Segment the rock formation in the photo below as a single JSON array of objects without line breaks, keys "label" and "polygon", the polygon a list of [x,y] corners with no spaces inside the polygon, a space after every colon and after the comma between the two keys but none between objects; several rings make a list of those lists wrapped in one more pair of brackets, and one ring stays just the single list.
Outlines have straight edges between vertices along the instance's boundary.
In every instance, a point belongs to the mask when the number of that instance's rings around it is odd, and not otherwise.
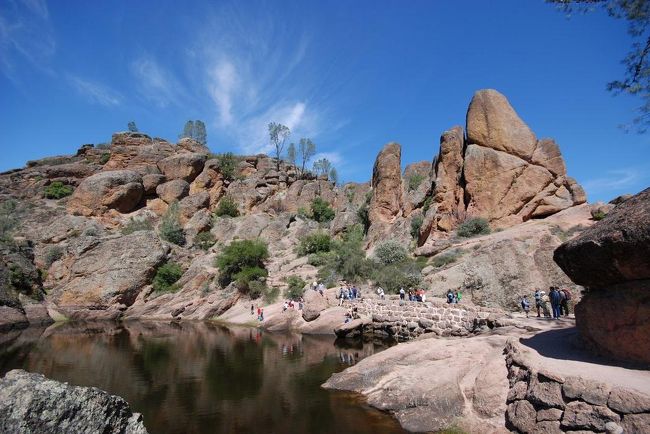
[{"label": "rock formation", "polygon": [[603,352],[626,359],[650,363],[650,259],[650,188],[623,202],[608,213],[604,219],[583,232],[577,237],[561,245],[554,253],[554,259],[562,269],[574,282],[587,288],[587,293],[576,309],[576,321],[583,337]]},{"label": "rock formation", "polygon": [[84,433],[127,434],[147,434],[141,414],[132,412],[127,402],[121,398],[92,387],[78,387],[48,379],[41,375],[26,372],[22,370],[11,370],[0,381],[0,433]]},{"label": "rock formation", "polygon": [[401,151],[401,146],[396,143],[389,143],[383,147],[376,159],[374,164],[371,184],[373,191],[373,195],[370,203],[369,216],[371,223],[392,223],[401,212],[402,206]]}]

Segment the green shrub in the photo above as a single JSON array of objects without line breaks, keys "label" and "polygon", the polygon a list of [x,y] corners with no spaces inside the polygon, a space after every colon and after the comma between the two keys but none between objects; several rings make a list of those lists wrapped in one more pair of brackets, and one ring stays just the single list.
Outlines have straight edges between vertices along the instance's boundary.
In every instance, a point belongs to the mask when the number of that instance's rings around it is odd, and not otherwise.
[{"label": "green shrub", "polygon": [[204,231],[197,234],[194,239],[194,245],[201,249],[206,251],[215,244],[216,240],[212,233],[208,231]]},{"label": "green shrub", "polygon": [[230,181],[234,180],[237,175],[238,160],[232,152],[228,152],[221,154],[213,155],[212,157],[217,159],[218,164],[218,168],[220,172],[226,180]]},{"label": "green shrub", "polygon": [[172,262],[168,262],[158,267],[153,280],[153,290],[158,293],[171,292],[175,292],[180,288],[176,283],[183,274],[183,270],[179,264]]},{"label": "green shrub", "polygon": [[308,210],[303,207],[299,207],[297,210],[297,216],[302,218],[305,219],[311,219],[312,217],[312,216]]},{"label": "green shrub", "polygon": [[373,262],[367,259],[363,247],[363,228],[359,225],[355,225],[344,234],[341,241],[334,242],[331,253],[327,255],[326,260],[319,270],[318,275],[321,280],[330,284],[342,279],[351,282],[357,282],[366,279],[371,275],[373,267]]},{"label": "green shrub", "polygon": [[316,253],[323,252],[329,252],[331,248],[332,242],[330,235],[324,232],[314,232],[302,238],[297,250],[299,255],[303,256]]},{"label": "green shrub", "polygon": [[48,268],[55,262],[63,257],[64,251],[62,247],[58,246],[50,246],[46,252],[44,259],[46,267]]},{"label": "green shrub", "polygon": [[601,210],[598,210],[592,213],[592,219],[596,221],[599,221],[603,219],[606,215],[606,213]]},{"label": "green shrub", "polygon": [[103,165],[107,163],[109,161],[110,157],[110,153],[103,153],[100,158],[99,161],[100,164]]},{"label": "green shrub", "polygon": [[179,205],[177,201],[173,201],[169,206],[163,217],[159,227],[159,233],[162,239],[178,245],[183,245],[185,242],[185,236],[181,226],[179,217],[180,215]]},{"label": "green shrub", "polygon": [[320,252],[313,254],[308,255],[308,264],[316,267],[320,267],[326,264],[334,256],[334,252]]},{"label": "green shrub", "polygon": [[296,300],[303,296],[306,283],[303,279],[298,276],[292,275],[286,279],[288,286],[286,293],[286,297],[293,300]]},{"label": "green shrub", "polygon": [[430,208],[432,201],[432,196],[427,196],[424,201],[422,210],[423,214],[426,214]]},{"label": "green shrub", "polygon": [[418,287],[422,281],[421,269],[415,260],[408,258],[402,261],[388,265],[377,264],[373,270],[372,279],[375,285],[381,286],[385,291],[393,293],[397,293],[400,288],[408,289]]},{"label": "green shrub", "polygon": [[410,228],[410,234],[413,238],[417,240],[418,239],[420,235],[420,231],[424,221],[424,217],[421,215],[415,215],[411,221]]},{"label": "green shrub", "polygon": [[408,256],[408,252],[399,242],[392,240],[388,240],[378,245],[375,250],[374,255],[378,262],[383,265],[388,265],[404,261]]},{"label": "green shrub", "polygon": [[45,187],[44,192],[44,196],[49,199],[60,199],[67,196],[71,195],[73,191],[72,187],[68,185],[64,185],[61,181],[55,181]]},{"label": "green shrub", "polygon": [[425,178],[425,176],[417,173],[415,173],[408,178],[408,187],[409,191],[411,191],[416,190]]},{"label": "green shrub", "polygon": [[434,267],[439,268],[444,266],[455,262],[462,256],[462,252],[457,249],[452,250],[440,253],[433,257],[430,264]]},{"label": "green shrub", "polygon": [[330,221],[335,217],[335,212],[330,206],[327,202],[320,197],[317,197],[312,201],[311,206],[312,218],[316,221],[321,223]]},{"label": "green shrub", "polygon": [[471,218],[466,220],[458,226],[457,231],[456,230],[458,236],[467,238],[479,235],[490,234],[490,229],[488,221],[485,218],[477,217],[475,218]]},{"label": "green shrub", "polygon": [[252,281],[261,281],[266,277],[267,272],[263,261],[267,260],[269,255],[266,243],[260,240],[243,240],[239,241],[234,241],[224,248],[222,252],[217,258],[215,265],[220,269],[219,283],[223,288],[235,280],[239,291],[246,292],[250,290]]},{"label": "green shrub", "polygon": [[120,230],[123,235],[128,235],[138,231],[144,231],[153,230],[153,225],[150,220],[146,219],[140,219],[130,218],[127,224]]},{"label": "green shrub", "polygon": [[260,294],[263,298],[264,302],[268,304],[274,303],[277,299],[280,291],[278,287],[267,287],[264,282],[252,282],[251,284],[252,286],[250,292],[251,295],[254,292]]},{"label": "green shrub", "polygon": [[239,216],[239,213],[237,205],[229,196],[226,196],[221,199],[215,212],[215,216],[219,217],[226,216],[231,217],[235,217]]}]

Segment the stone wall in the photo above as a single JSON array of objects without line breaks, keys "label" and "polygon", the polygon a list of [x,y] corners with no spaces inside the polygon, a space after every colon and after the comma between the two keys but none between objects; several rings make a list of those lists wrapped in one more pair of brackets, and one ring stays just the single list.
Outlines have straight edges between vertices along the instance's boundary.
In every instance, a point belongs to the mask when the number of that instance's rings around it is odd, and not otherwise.
[{"label": "stone wall", "polygon": [[510,340],[505,347],[506,361],[510,388],[507,399],[506,424],[507,428],[516,433],[560,433],[564,432],[633,434],[650,432],[650,397],[637,392],[580,377],[565,377],[560,374],[534,368],[520,353],[520,343]]},{"label": "stone wall", "polygon": [[372,329],[372,333],[376,336],[385,337],[392,337],[402,340],[412,339],[426,333],[433,333],[439,336],[464,336],[474,332],[498,326],[504,313],[497,309],[477,307],[461,304],[448,304],[443,301],[436,300],[424,302],[400,301],[398,296],[388,296],[384,299],[368,298],[351,302],[352,305],[357,307],[360,315],[366,316],[372,319],[372,324],[366,324],[366,329]]}]

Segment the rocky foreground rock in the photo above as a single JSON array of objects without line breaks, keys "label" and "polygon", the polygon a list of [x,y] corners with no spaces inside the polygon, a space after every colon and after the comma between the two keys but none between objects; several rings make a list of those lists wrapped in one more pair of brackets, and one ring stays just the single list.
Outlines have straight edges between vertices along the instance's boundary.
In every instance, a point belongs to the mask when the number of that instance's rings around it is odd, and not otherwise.
[{"label": "rocky foreground rock", "polygon": [[576,319],[577,325],[585,339],[602,352],[624,359],[650,363],[650,188],[624,201],[609,212],[604,219],[583,232],[577,237],[561,245],[554,253],[554,259],[563,270],[574,282],[587,288],[587,294],[576,308]]},{"label": "rocky foreground rock", "polygon": [[120,397],[114,396],[96,388],[74,386],[48,379],[39,374],[29,373],[22,370],[14,370],[7,373],[0,381],[0,432],[8,434],[20,433],[27,434],[80,434],[84,433],[125,434],[146,434],[147,432],[140,414],[132,412],[127,402]]}]

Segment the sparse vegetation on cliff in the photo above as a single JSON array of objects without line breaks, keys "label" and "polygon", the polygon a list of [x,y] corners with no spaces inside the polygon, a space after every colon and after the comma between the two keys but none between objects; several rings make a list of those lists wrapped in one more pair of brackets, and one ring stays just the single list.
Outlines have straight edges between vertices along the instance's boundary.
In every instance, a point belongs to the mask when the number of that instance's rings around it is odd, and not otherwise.
[{"label": "sparse vegetation on cliff", "polygon": [[237,175],[237,170],[238,160],[236,156],[230,152],[225,153],[212,155],[211,157],[217,159],[218,168],[225,180],[230,181],[234,180]]},{"label": "sparse vegetation on cliff", "polygon": [[224,196],[220,201],[217,208],[214,213],[218,217],[235,217],[239,216],[239,213],[237,205],[233,199],[228,196]]},{"label": "sparse vegetation on cliff", "polygon": [[297,250],[298,254],[302,256],[324,252],[330,252],[332,245],[332,239],[329,233],[318,231],[310,234],[301,239]]},{"label": "sparse vegetation on cliff", "polygon": [[66,185],[59,181],[55,181],[45,187],[44,192],[44,196],[49,199],[60,199],[64,197],[68,196],[72,194],[74,189],[70,186]]},{"label": "sparse vegetation on cliff", "polygon": [[320,223],[328,222],[332,220],[335,216],[335,212],[328,203],[319,196],[314,199],[311,204],[311,210],[312,218],[316,221]]},{"label": "sparse vegetation on cliff", "polygon": [[197,234],[194,239],[194,245],[205,251],[206,251],[215,244],[216,240],[210,231],[204,231]]},{"label": "sparse vegetation on cliff", "polygon": [[302,297],[306,283],[303,279],[295,275],[287,277],[286,281],[288,286],[285,294],[288,299],[296,300]]},{"label": "sparse vegetation on cliff", "polygon": [[178,201],[174,201],[169,206],[163,217],[159,227],[159,233],[162,239],[178,245],[183,245],[185,242],[185,236],[179,219],[180,213]]},{"label": "sparse vegetation on cliff", "polygon": [[158,267],[158,268],[154,277],[152,285],[154,291],[158,293],[175,292],[180,288],[176,283],[182,275],[183,271],[180,265],[174,262],[168,262]]},{"label": "sparse vegetation on cliff", "polygon": [[246,293],[253,289],[258,289],[259,284],[253,284],[253,282],[263,282],[268,274],[264,263],[269,257],[267,244],[261,240],[236,240],[224,248],[222,252],[217,258],[215,264],[220,270],[219,282],[222,287],[225,287],[234,281],[240,291]]},{"label": "sparse vegetation on cliff", "polygon": [[458,236],[466,238],[482,235],[488,234],[491,232],[490,227],[488,222],[485,218],[477,217],[468,219],[459,225],[456,232]]},{"label": "sparse vegetation on cliff", "polygon": [[130,218],[126,225],[123,227],[121,231],[123,235],[128,235],[135,232],[145,230],[153,230],[153,225],[150,220],[146,219],[142,219]]}]

